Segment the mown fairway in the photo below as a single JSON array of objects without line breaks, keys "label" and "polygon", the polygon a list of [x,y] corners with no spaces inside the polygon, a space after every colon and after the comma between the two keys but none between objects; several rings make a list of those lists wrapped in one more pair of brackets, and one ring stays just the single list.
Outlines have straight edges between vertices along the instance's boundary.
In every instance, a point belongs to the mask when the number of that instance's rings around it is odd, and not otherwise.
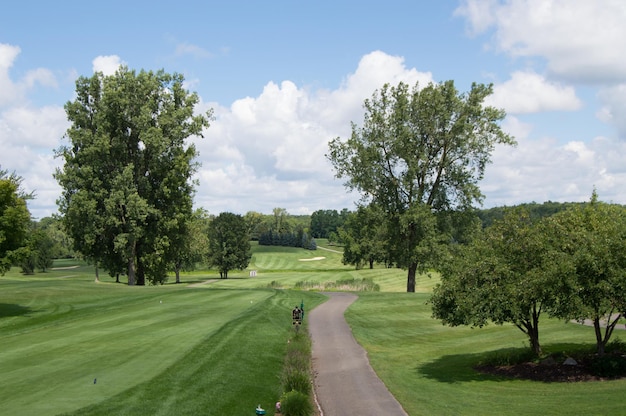
[{"label": "mown fairway", "polygon": [[286,342],[291,327],[290,310],[304,299],[305,305],[313,306],[323,298],[318,294],[274,290],[222,290],[203,285],[192,289],[179,284],[154,287],[132,287],[110,283],[93,283],[93,272],[88,267],[55,271],[31,277],[20,277],[16,273],[0,278],[0,392],[1,414],[26,415],[53,415],[65,413],[80,415],[195,415],[200,414],[231,415],[251,413],[259,402],[269,407],[280,396],[279,377]]},{"label": "mown fairway", "polygon": [[[428,295],[437,278],[418,277],[416,294],[404,294],[406,272],[394,269],[355,270],[341,264],[341,254],[320,249],[316,251],[255,246],[250,270],[257,270],[257,277],[249,277],[249,270],[233,273],[224,281],[214,272],[194,272],[181,276],[182,284],[153,287],[128,287],[102,275],[100,284],[94,282],[92,268],[84,266],[24,277],[15,271],[0,279],[0,415],[250,415],[258,403],[270,409],[281,393],[279,376],[287,337],[291,330],[290,309],[303,300],[308,310],[325,299],[319,293],[290,290],[300,282],[333,282],[343,279],[371,278],[381,286],[381,293],[362,293],[346,314],[357,340],[366,348],[373,366],[410,415],[489,415],[626,414],[625,381],[578,383],[546,383],[501,379],[477,373],[471,368],[488,354],[504,354],[527,347],[523,333],[510,326],[489,326],[483,329],[449,328],[430,318]],[[562,351],[594,341],[591,328],[544,319],[540,327],[542,343],[548,351]],[[56,265],[70,267],[76,263],[67,262]]]}]

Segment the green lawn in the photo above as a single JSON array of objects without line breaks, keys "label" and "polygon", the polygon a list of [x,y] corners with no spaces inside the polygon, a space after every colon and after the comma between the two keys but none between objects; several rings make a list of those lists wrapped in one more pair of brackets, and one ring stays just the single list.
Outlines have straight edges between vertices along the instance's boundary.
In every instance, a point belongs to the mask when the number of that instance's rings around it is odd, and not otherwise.
[{"label": "green lawn", "polygon": [[[479,329],[445,327],[432,319],[427,294],[363,293],[347,312],[347,318],[357,339],[367,350],[373,367],[411,416],[428,415],[606,415],[626,414],[626,399],[622,393],[626,390],[626,380],[595,382],[565,383],[548,383],[505,379],[478,373],[472,367],[489,355],[516,352],[529,349],[524,334],[512,325],[500,326],[492,325]],[[592,350],[594,339],[593,328],[546,319],[540,325],[540,337],[545,350],[551,352],[567,351],[585,344]]]},{"label": "green lawn", "polygon": [[[153,287],[129,287],[101,274],[99,282],[95,282],[92,267],[71,261],[56,262],[57,270],[24,277],[15,270],[0,279],[0,414],[15,415],[198,415],[251,415],[258,403],[270,409],[281,393],[279,377],[286,341],[291,330],[290,310],[303,300],[308,311],[325,298],[317,293],[292,290],[299,282],[331,282],[348,278],[371,278],[380,286],[381,292],[360,293],[360,298],[348,309],[347,318],[358,341],[366,348],[374,368],[411,416],[424,415],[626,414],[625,381],[574,383],[544,383],[503,379],[477,373],[472,367],[489,354],[502,354],[527,348],[525,336],[513,326],[491,326],[481,329],[444,327],[432,318],[427,300],[438,277],[417,276],[417,294],[405,294],[406,271],[379,267],[357,271],[341,264],[341,254],[325,250],[310,251],[253,245],[254,256],[248,270],[231,272],[229,279],[196,285],[220,277],[214,272],[199,271],[182,275],[182,283]],[[547,351],[564,351],[595,340],[591,328],[544,319],[540,327],[542,344]],[[248,277],[251,270],[257,270],[257,277]]]},{"label": "green lawn", "polygon": [[206,287],[190,288],[185,285],[170,285],[154,287],[132,287],[111,283],[94,283],[90,269],[83,268],[65,269],[23,278],[16,273],[0,278],[0,369],[0,401],[3,414],[26,415],[86,414],[146,415],[247,414],[262,402],[267,408],[280,397],[279,377],[286,340],[291,329],[290,310],[302,301],[312,307],[324,298],[314,293],[270,290],[225,290]]}]

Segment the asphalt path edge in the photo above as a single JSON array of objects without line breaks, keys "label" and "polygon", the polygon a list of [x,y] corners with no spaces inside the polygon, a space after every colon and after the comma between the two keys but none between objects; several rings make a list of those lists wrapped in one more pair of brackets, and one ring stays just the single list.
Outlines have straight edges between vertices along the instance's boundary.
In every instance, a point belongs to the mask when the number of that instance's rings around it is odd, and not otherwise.
[{"label": "asphalt path edge", "polygon": [[358,298],[357,294],[345,292],[323,293],[329,297],[328,301],[319,305],[308,314],[309,318],[308,327],[312,342],[312,364],[314,376],[314,398],[321,416],[368,415],[409,416],[373,370],[369,362],[366,351],[361,347],[353,336],[351,329],[345,320],[344,311]]}]

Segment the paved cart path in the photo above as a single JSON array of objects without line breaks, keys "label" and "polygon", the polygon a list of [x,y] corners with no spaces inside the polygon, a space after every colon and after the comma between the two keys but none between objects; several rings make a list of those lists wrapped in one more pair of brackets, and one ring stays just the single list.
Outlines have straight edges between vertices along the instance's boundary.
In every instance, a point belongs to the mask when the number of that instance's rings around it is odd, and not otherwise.
[{"label": "paved cart path", "polygon": [[366,352],[356,341],[344,317],[344,313],[348,306],[357,299],[356,295],[349,293],[327,293],[330,299],[309,312],[308,316],[312,345],[313,368],[315,375],[314,385],[316,394],[323,416],[369,415],[407,416],[407,414],[378,377],[370,366]]}]

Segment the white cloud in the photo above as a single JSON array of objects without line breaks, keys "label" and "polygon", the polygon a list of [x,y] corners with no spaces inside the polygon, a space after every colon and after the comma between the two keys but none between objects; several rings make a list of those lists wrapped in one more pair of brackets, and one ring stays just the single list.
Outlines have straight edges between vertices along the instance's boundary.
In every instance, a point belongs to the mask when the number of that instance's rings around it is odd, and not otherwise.
[{"label": "white cloud", "polygon": [[[317,90],[290,81],[268,82],[258,96],[241,98],[228,107],[200,101],[197,111],[215,108],[215,119],[204,133],[206,139],[192,139],[200,153],[196,204],[216,214],[225,211],[242,213],[251,210],[267,213],[276,207],[283,207],[293,214],[306,214],[318,209],[351,209],[358,196],[347,194],[325,157],[329,139],[350,136],[350,121],[361,124],[363,116],[362,101],[387,82],[393,85],[401,81],[425,85],[433,80],[431,73],[406,67],[403,58],[376,51],[362,57],[353,73],[348,74],[338,88],[331,90]],[[594,185],[603,199],[626,203],[621,191],[626,184],[626,166],[623,162],[626,144],[613,139],[599,137],[588,143],[574,141],[560,145],[555,138],[535,138],[538,127],[521,120],[513,113],[576,109],[581,104],[573,90],[565,84],[547,79],[531,71],[513,72],[510,80],[497,86],[493,101],[504,105],[511,114],[503,122],[503,128],[518,139],[518,148],[498,147],[493,156],[493,164],[488,166],[482,189],[487,196],[486,206],[545,200],[588,200]],[[23,176],[26,190],[37,192],[37,199],[29,204],[34,216],[43,217],[56,211],[55,202],[61,191],[51,175],[62,162],[52,157],[52,149],[57,148],[68,124],[62,107],[36,107],[26,102],[29,84],[34,88],[47,85],[46,71],[30,71],[35,82],[11,80],[8,70],[20,49],[4,48],[4,58],[0,55],[0,81],[16,90],[9,107],[0,113],[1,166]],[[626,87],[605,88],[599,98],[606,107],[600,112],[605,121],[618,125],[623,118]],[[94,61],[94,70],[117,68],[121,61],[116,56]]]},{"label": "white cloud", "polygon": [[[412,85],[419,81],[423,86],[432,81],[432,74],[420,72],[413,68],[406,68],[403,58],[376,51],[362,57],[354,73],[348,75],[337,90],[310,91],[307,87],[299,87],[291,81],[269,82],[258,97],[247,97],[237,100],[228,108],[216,107],[216,119],[205,135],[207,139],[195,141],[204,163],[199,173],[200,187],[197,198],[203,205],[217,206],[225,200],[245,210],[268,212],[275,207],[286,207],[290,213],[296,209],[301,211],[327,208],[331,209],[353,208],[354,195],[348,195],[334,176],[331,166],[325,156],[328,150],[328,141],[336,137],[347,137],[350,133],[350,122],[361,123],[363,116],[362,101],[386,83],[394,84],[403,81]],[[253,201],[263,194],[263,206]]]},{"label": "white cloud", "polygon": [[196,58],[210,58],[213,56],[210,52],[199,46],[193,44],[187,43],[181,43],[177,45],[176,44],[175,53],[176,56],[186,55],[190,55]]},{"label": "white cloud", "polygon": [[98,56],[92,60],[92,64],[93,72],[102,72],[105,76],[114,75],[121,65],[125,65],[125,61],[124,63],[119,56],[115,55],[109,55],[105,56]]},{"label": "white cloud", "polygon": [[58,146],[59,141],[63,135],[68,125],[63,107],[53,106],[39,108],[23,107],[14,107],[0,114],[0,142],[5,142],[7,147],[12,143],[27,147],[50,150]]},{"label": "white cloud", "polygon": [[503,83],[494,86],[494,93],[486,99],[486,104],[500,108],[504,108],[508,113],[517,114],[559,110],[572,111],[580,109],[583,104],[576,95],[574,88],[570,86],[564,86],[557,83],[548,81],[542,76],[536,73],[528,71],[516,71],[511,75],[511,79]]},{"label": "white cloud", "polygon": [[20,48],[15,46],[0,43],[0,92],[0,106],[14,102],[21,95],[17,85],[14,84],[9,75],[9,71],[20,52]]},{"label": "white cloud", "polygon": [[56,87],[57,83],[55,77],[49,70],[41,68],[29,71],[19,81],[13,81],[10,76],[10,70],[21,51],[19,47],[7,44],[0,43],[0,107],[24,102],[27,91],[33,88],[38,84],[49,87]]},{"label": "white cloud", "polygon": [[626,84],[620,84],[614,86],[605,88],[599,92],[599,100],[603,103],[603,107],[598,111],[597,115],[601,120],[614,125],[618,130],[619,137],[622,139],[626,139]]},{"label": "white cloud", "polygon": [[626,54],[622,53],[626,48],[626,3],[622,0],[498,0],[464,0],[455,15],[466,17],[471,32],[475,34],[484,32],[493,27],[495,31],[492,41],[496,48],[514,57],[545,57],[549,73],[565,79],[591,83],[617,82],[626,80]]},{"label": "white cloud", "polygon": [[55,168],[60,167],[61,161],[53,157],[53,150],[58,148],[68,124],[63,108],[54,106],[35,108],[28,106],[12,108],[0,114],[0,146],[2,150],[0,164],[2,168],[16,173],[23,178],[24,191],[36,193],[36,199],[29,202],[29,207],[33,216],[37,218],[48,216],[57,210],[55,202],[60,195],[60,188],[52,176]]},{"label": "white cloud", "polygon": [[601,200],[619,203],[626,203],[626,197],[623,193],[623,188],[626,183],[626,167],[623,162],[623,156],[626,152],[626,143],[619,140],[597,137],[588,143],[573,141],[560,146],[554,138],[544,138],[536,140],[518,137],[518,147],[499,146],[493,154],[493,164],[487,167],[485,178],[481,184],[481,190],[488,195],[484,206],[514,205],[524,202],[543,202],[549,200],[563,202],[589,200],[594,186],[598,191]]}]

